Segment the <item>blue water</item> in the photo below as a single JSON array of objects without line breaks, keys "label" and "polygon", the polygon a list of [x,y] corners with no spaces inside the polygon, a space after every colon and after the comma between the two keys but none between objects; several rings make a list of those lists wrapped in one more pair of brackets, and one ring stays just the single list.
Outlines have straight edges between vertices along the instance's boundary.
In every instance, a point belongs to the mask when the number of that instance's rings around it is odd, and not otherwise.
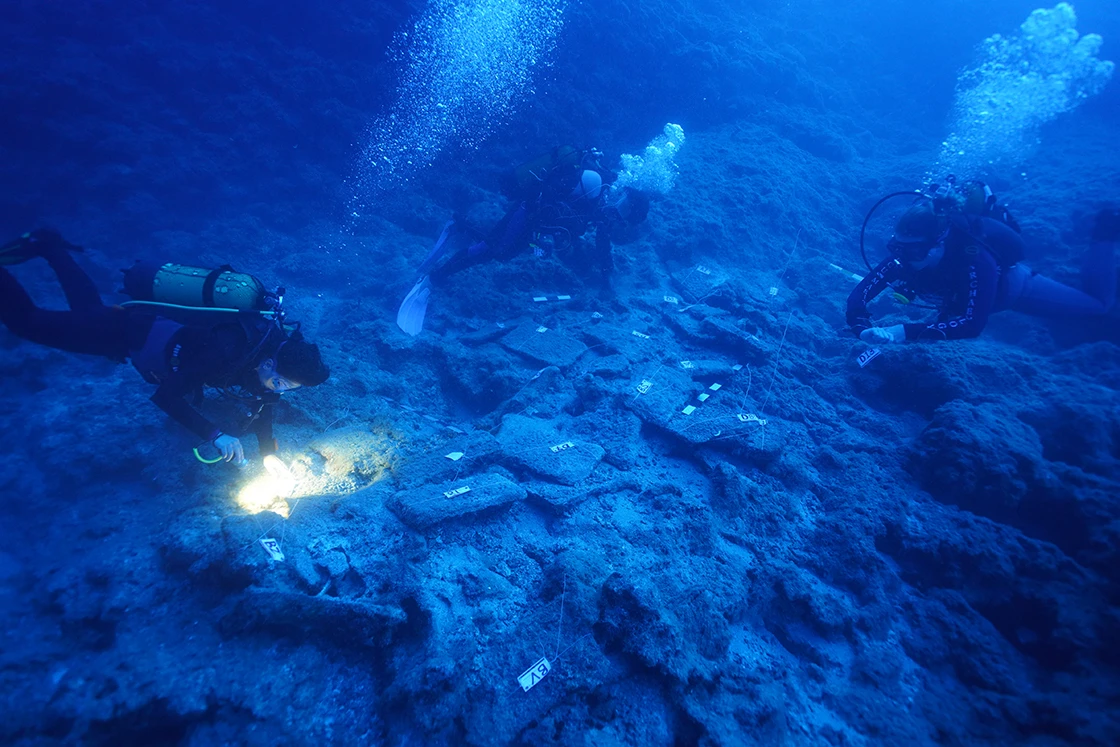
[{"label": "blue water", "polygon": [[[78,257],[109,303],[121,302],[119,271],[137,259],[239,269],[286,291],[285,306],[333,370],[326,385],[286,395],[276,412],[280,457],[295,479],[287,499],[269,483],[250,437],[245,470],[195,460],[196,439],[147,401],[152,391],[132,367],[35,346],[0,328],[0,744],[410,744],[834,744],[1119,744],[1120,326],[1116,315],[1067,322],[996,313],[979,339],[891,345],[861,368],[865,345],[845,328],[845,300],[864,268],[857,240],[864,215],[880,196],[957,175],[984,178],[1020,221],[1031,269],[1075,287],[1097,210],[1120,203],[1120,85],[1105,62],[1120,57],[1120,11],[1100,0],[1030,18],[1035,2],[750,2],[431,0],[400,2],[11,2],[0,7],[0,241],[49,225],[86,250]],[[407,337],[394,322],[419,265],[453,215],[483,231],[502,217],[501,171],[564,143],[595,148],[654,195],[647,222],[614,244],[613,292],[602,294],[580,262],[524,255],[467,269],[433,293],[423,334]],[[9,268],[43,307],[65,304],[44,262]],[[920,321],[935,313],[883,300],[871,311],[884,325]],[[896,211],[869,222],[868,253],[879,261]]]}]

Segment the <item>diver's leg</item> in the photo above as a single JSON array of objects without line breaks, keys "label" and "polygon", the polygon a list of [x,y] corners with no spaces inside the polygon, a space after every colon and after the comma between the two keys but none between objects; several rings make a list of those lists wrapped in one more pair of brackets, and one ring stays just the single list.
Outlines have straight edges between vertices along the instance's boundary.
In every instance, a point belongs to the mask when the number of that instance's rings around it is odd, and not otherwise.
[{"label": "diver's leg", "polygon": [[1089,250],[1085,257],[1082,273],[1082,286],[1089,295],[1100,302],[1102,309],[1101,313],[1107,313],[1116,302],[1116,255],[1118,242],[1095,240],[1090,243]]},{"label": "diver's leg", "polygon": [[40,255],[46,259],[57,276],[70,308],[75,311],[93,308],[102,308],[104,305],[96,286],[87,273],[79,266],[71,252],[63,248],[54,246],[40,250]]},{"label": "diver's leg", "polygon": [[0,320],[12,334],[32,342],[68,352],[96,355],[119,360],[127,354],[125,311],[101,306],[74,311],[43,310],[35,306],[31,298],[11,274],[0,268]]},{"label": "diver's leg", "polygon": [[[1010,309],[1037,316],[1056,318],[1076,318],[1106,315],[1116,301],[1116,266],[1115,262],[1116,242],[1106,241],[1093,241],[1083,266],[1083,276],[1084,292],[1040,275],[1032,273],[1015,283],[1009,282],[1010,292]],[[1016,278],[1016,271],[1023,269],[1017,266],[1009,271],[1009,281]]]}]

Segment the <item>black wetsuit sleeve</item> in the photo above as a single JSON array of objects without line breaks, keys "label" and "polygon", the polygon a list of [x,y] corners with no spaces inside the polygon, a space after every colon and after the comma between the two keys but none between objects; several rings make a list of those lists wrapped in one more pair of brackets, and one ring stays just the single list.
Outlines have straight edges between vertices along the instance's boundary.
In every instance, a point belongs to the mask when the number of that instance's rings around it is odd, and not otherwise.
[{"label": "black wetsuit sleeve", "polygon": [[186,399],[197,387],[202,385],[201,381],[196,383],[189,381],[188,377],[174,375],[163,381],[152,396],[150,400],[173,419],[204,440],[211,440],[221,433],[217,427],[189,405]]},{"label": "black wetsuit sleeve", "polygon": [[974,338],[979,336],[995,306],[1001,272],[998,263],[989,252],[982,250],[965,262],[955,284],[954,292],[948,298],[937,321],[929,324],[905,324],[906,341],[927,341]]},{"label": "black wetsuit sleeve", "polygon": [[257,436],[260,454],[264,456],[276,453],[278,449],[278,444],[273,434],[274,413],[275,403],[268,402],[263,405],[259,416],[254,423],[252,430]]},{"label": "black wetsuit sleeve", "polygon": [[602,223],[597,228],[595,240],[595,249],[597,269],[604,275],[611,273],[614,269],[614,265],[611,236],[611,228],[609,223]]},{"label": "black wetsuit sleeve", "polygon": [[860,281],[850,294],[847,301],[846,322],[853,332],[857,336],[864,330],[873,326],[868,308],[869,303],[881,293],[888,286],[890,282],[898,277],[901,267],[900,261],[893,257],[889,257]]}]

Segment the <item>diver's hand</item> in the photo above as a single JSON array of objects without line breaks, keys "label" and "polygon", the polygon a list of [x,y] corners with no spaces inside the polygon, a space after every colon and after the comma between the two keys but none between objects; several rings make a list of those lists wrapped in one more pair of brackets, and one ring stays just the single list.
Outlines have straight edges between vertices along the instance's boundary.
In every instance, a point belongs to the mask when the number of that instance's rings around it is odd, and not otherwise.
[{"label": "diver's hand", "polygon": [[243,447],[239,439],[226,434],[219,434],[213,441],[214,446],[222,452],[222,457],[225,461],[234,463],[240,465],[245,462]]},{"label": "diver's hand", "polygon": [[1094,241],[1107,242],[1114,242],[1120,240],[1120,210],[1112,208],[1102,210],[1097,214],[1091,236]]},{"label": "diver's hand", "polygon": [[888,327],[874,327],[863,330],[859,335],[860,339],[866,343],[872,344],[889,343],[897,343],[905,341],[905,329],[903,325],[899,324]]}]

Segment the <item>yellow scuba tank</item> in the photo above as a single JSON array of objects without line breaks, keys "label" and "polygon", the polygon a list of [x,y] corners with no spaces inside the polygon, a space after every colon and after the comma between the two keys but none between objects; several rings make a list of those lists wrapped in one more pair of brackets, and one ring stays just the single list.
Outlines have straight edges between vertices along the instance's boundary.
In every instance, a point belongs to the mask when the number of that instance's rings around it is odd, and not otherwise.
[{"label": "yellow scuba tank", "polygon": [[212,270],[173,263],[159,265],[149,262],[139,261],[124,272],[124,291],[135,300],[188,307],[232,309],[246,311],[265,311],[271,309],[270,295],[261,282],[251,274],[235,272],[228,264]]}]

